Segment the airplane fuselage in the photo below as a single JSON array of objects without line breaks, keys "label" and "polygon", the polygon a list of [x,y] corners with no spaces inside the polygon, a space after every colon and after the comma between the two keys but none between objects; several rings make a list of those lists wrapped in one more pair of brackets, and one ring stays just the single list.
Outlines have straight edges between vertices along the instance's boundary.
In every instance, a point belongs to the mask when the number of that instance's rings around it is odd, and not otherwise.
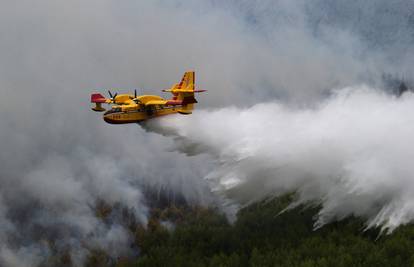
[{"label": "airplane fuselage", "polygon": [[178,113],[181,108],[182,107],[176,106],[172,107],[156,107],[137,109],[138,110],[123,111],[116,108],[110,110],[104,113],[103,118],[105,122],[112,124],[118,124],[135,123],[147,120],[153,118],[161,116],[173,114]]}]

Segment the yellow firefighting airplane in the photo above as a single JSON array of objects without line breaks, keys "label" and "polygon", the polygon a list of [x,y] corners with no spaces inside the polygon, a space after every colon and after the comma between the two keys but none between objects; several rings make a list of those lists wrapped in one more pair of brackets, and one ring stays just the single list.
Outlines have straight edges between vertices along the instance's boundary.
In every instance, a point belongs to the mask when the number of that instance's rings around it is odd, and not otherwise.
[{"label": "yellow firefighting airplane", "polygon": [[104,113],[103,118],[108,123],[115,124],[134,123],[143,121],[155,117],[177,113],[184,114],[191,114],[195,103],[197,103],[193,93],[203,92],[207,90],[195,90],[195,71],[187,71],[184,75],[180,83],[173,85],[170,89],[161,91],[172,93],[173,97],[167,100],[159,96],[151,95],[143,95],[137,96],[136,90],[134,91],[134,95],[128,94],[113,94],[109,91],[110,98],[106,98],[98,93],[91,94],[91,103],[96,103],[92,110],[99,112],[102,112],[106,110],[102,107],[102,103],[112,104],[111,109]]}]

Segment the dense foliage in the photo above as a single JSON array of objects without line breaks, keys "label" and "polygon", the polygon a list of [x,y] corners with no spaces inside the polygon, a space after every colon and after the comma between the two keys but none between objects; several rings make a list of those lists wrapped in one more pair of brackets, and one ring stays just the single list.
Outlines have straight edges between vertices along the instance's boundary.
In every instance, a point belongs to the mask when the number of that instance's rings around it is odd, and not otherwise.
[{"label": "dense foliage", "polygon": [[111,259],[102,251],[93,251],[87,260],[87,266],[115,266],[119,267],[144,266],[152,267],[161,266],[207,266],[250,266],[254,267],[263,266],[298,266],[302,267],[321,266],[414,266],[414,225],[399,227],[392,235],[379,235],[379,230],[364,231],[364,223],[360,220],[351,218],[325,226],[317,230],[313,230],[313,217],[318,210],[314,208],[299,208],[277,215],[288,204],[288,197],[284,198],[253,204],[241,210],[238,215],[238,220],[233,224],[229,224],[224,216],[215,210],[197,207],[182,206],[182,207],[171,206],[161,209],[154,209],[150,220],[146,228],[131,222],[130,229],[135,237],[135,245],[138,251],[137,256],[127,258]]}]

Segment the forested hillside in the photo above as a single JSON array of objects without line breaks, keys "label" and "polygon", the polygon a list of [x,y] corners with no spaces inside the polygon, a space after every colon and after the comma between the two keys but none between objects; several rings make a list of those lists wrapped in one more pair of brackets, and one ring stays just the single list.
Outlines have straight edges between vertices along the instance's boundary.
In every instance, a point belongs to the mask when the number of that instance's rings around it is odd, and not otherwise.
[{"label": "forested hillside", "polygon": [[[135,239],[132,245],[137,255],[112,260],[104,251],[94,251],[88,258],[86,266],[115,266],[119,267],[142,266],[154,267],[160,266],[290,266],[310,267],[315,266],[412,266],[414,262],[414,225],[402,226],[390,235],[379,235],[379,229],[364,231],[364,225],[361,220],[353,218],[330,224],[318,230],[313,230],[313,217],[318,210],[302,207],[277,215],[288,203],[288,197],[254,204],[243,209],[239,212],[237,221],[232,225],[227,222],[225,216],[214,210],[200,207],[178,206],[171,205],[167,207],[153,209],[150,221],[146,227],[136,224],[125,210],[123,214],[124,219]],[[60,265],[71,264],[65,254],[49,259]],[[98,210],[103,220],[110,214],[111,208],[101,205]]]}]

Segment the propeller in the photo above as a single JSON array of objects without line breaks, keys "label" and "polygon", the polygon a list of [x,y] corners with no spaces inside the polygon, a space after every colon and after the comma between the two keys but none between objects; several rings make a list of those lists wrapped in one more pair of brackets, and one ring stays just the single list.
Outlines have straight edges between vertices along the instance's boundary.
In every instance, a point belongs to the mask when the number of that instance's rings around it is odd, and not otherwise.
[{"label": "propeller", "polygon": [[134,93],[134,98],[137,98],[137,90],[135,88]]},{"label": "propeller", "polygon": [[113,102],[114,103],[116,104],[115,99],[118,94],[119,93],[115,93],[114,96],[109,89],[108,92],[110,96],[110,98]]}]

